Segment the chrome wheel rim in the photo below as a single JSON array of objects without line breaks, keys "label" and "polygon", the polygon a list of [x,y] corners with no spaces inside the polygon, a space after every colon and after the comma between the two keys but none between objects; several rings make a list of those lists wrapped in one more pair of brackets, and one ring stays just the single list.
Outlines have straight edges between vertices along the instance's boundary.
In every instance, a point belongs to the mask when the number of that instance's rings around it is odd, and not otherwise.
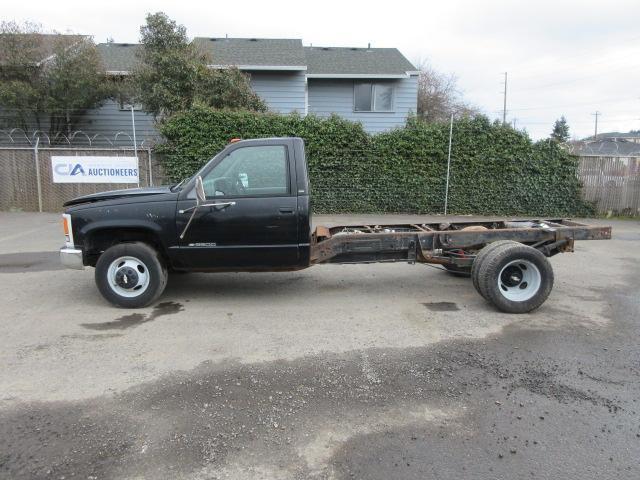
[{"label": "chrome wheel rim", "polygon": [[111,262],[107,271],[107,277],[110,288],[118,295],[129,298],[137,297],[143,294],[148,288],[150,281],[150,276],[147,266],[137,258],[128,256],[124,256],[118,258]]},{"label": "chrome wheel rim", "polygon": [[512,261],[505,265],[498,276],[498,289],[504,298],[511,301],[518,302],[526,301],[532,298],[540,289],[542,276],[537,266],[528,260],[521,259]]}]

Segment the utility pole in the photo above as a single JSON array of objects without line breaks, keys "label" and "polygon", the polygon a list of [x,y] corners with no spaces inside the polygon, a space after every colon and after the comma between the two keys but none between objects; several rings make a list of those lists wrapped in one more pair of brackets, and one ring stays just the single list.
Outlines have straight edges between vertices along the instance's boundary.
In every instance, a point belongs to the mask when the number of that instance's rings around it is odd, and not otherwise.
[{"label": "utility pole", "polygon": [[512,120],[512,124],[514,131],[516,128],[516,126],[517,118],[513,118]]},{"label": "utility pole", "polygon": [[595,116],[595,125],[594,140],[597,140],[598,128],[598,118],[601,114],[601,112],[597,111],[591,115]]},{"label": "utility pole", "polygon": [[507,92],[507,72],[504,72],[504,81],[503,102],[503,125],[506,125],[506,120]]}]

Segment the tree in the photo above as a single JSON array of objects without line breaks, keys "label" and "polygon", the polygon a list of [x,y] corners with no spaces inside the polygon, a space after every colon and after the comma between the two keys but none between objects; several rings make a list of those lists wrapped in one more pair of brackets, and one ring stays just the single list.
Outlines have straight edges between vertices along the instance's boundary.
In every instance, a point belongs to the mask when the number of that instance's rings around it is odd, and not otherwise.
[{"label": "tree", "polygon": [[568,141],[570,137],[569,130],[569,126],[565,117],[561,115],[561,118],[555,121],[553,129],[550,137],[554,140],[560,143],[564,143]]},{"label": "tree", "polygon": [[95,46],[89,37],[75,35],[43,34],[37,25],[27,23],[21,26],[13,22],[3,22],[0,27],[0,107],[4,111],[6,120],[9,124],[27,131],[32,128],[41,129],[44,123],[52,139],[61,133],[69,134],[84,111],[97,107],[114,92],[107,79]]},{"label": "tree", "polygon": [[457,86],[457,77],[453,74],[447,75],[437,71],[426,63],[421,62],[419,66],[418,89],[418,117],[423,120],[429,122],[448,121],[452,113],[456,119],[479,114],[479,109],[469,104],[463,100],[460,92]]},{"label": "tree", "polygon": [[145,24],[140,28],[142,49],[138,52],[140,63],[133,75],[133,82],[138,102],[143,104],[145,110],[160,118],[185,110],[197,103],[218,108],[245,109],[259,111],[266,111],[266,106],[251,88],[248,77],[235,68],[213,70],[207,66],[210,62],[205,54],[198,51],[188,39],[185,27],[178,24],[162,12],[147,15]]}]

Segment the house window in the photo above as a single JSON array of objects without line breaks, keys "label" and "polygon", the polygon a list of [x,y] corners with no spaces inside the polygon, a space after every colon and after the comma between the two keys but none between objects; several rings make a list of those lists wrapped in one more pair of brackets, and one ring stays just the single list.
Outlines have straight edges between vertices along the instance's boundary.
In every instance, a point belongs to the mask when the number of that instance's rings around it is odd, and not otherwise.
[{"label": "house window", "polygon": [[365,112],[389,112],[393,110],[393,86],[386,84],[364,83],[356,83],[354,86],[354,111]]}]

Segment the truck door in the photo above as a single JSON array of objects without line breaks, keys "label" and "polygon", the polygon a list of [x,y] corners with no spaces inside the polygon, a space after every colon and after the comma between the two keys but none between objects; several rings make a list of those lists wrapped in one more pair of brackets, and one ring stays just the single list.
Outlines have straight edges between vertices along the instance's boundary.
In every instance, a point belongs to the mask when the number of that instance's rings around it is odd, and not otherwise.
[{"label": "truck door", "polygon": [[[296,181],[293,154],[288,144],[265,141],[260,145],[239,145],[201,174],[208,203],[220,203],[220,206],[200,208],[180,245],[181,256],[190,267],[207,269],[224,268],[254,268],[293,267],[299,262]],[[184,199],[178,201],[176,219],[178,233],[182,231],[190,214],[179,212],[194,205],[194,192],[189,192]]]}]

